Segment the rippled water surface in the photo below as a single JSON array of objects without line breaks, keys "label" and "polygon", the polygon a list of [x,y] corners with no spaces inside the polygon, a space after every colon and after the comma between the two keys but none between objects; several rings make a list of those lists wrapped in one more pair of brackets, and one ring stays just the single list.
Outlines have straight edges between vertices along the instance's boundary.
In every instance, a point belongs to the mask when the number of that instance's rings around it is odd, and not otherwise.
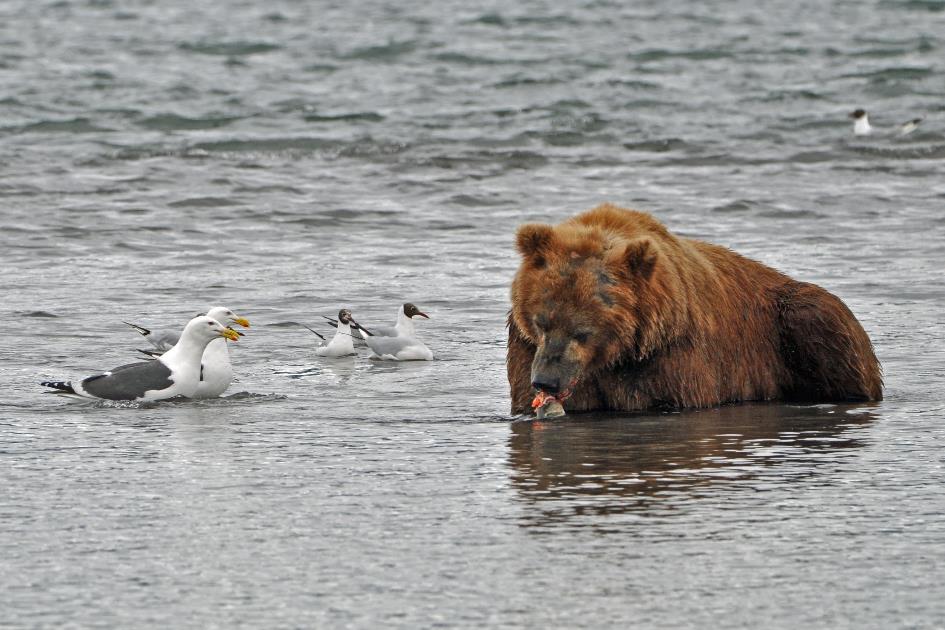
[{"label": "rippled water surface", "polygon": [[[411,3],[9,0],[0,4],[0,359],[0,625],[7,627],[542,627],[935,628],[945,619],[945,519],[943,269],[945,262],[945,4],[935,0],[861,2]],[[511,238],[519,222],[561,219],[605,200],[653,212],[676,232],[722,244],[841,295],[869,331],[886,373],[886,401],[864,406],[745,405],[676,414],[574,417],[540,424],[510,417],[503,362],[507,288],[517,262]],[[141,342],[121,320],[172,327],[212,304],[226,304],[254,324],[232,351],[238,379],[225,399],[135,406],[69,402],[42,394],[38,380],[81,377],[132,360]],[[393,323],[396,305],[410,299],[432,316],[418,325],[439,360],[409,364],[317,359],[310,327],[347,305],[364,325]],[[854,139],[846,113],[863,106],[881,130],[924,115],[916,133]]]}]

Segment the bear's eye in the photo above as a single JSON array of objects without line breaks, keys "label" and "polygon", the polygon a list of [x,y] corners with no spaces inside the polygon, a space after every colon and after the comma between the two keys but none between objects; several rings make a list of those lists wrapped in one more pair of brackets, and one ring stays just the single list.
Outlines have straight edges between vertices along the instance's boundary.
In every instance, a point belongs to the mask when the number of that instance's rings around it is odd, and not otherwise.
[{"label": "bear's eye", "polygon": [[580,331],[573,334],[573,339],[579,343],[583,344],[587,342],[590,337],[590,333],[585,331]]},{"label": "bear's eye", "polygon": [[537,316],[534,321],[537,328],[545,333],[550,327],[550,323],[546,317],[542,316]]}]

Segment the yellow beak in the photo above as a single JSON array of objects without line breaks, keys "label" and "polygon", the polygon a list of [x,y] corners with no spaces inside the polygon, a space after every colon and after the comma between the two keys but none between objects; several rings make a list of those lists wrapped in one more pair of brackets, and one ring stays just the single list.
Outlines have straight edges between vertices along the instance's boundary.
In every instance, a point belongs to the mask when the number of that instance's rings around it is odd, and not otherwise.
[{"label": "yellow beak", "polygon": [[229,327],[224,329],[224,330],[220,332],[220,336],[233,341],[238,341],[239,337],[239,333]]},{"label": "yellow beak", "polygon": [[235,323],[243,327],[248,328],[250,327],[250,323],[248,319],[240,317],[237,317],[233,319],[234,323]]}]

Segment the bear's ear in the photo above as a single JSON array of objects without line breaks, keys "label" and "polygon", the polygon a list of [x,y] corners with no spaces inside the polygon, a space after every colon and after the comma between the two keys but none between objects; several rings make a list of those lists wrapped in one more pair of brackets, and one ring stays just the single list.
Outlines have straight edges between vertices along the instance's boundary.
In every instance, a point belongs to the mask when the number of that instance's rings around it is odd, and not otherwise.
[{"label": "bear's ear", "polygon": [[545,265],[545,253],[548,252],[554,240],[554,230],[552,226],[545,224],[524,224],[517,230],[516,241],[517,248],[525,260],[539,267]]},{"label": "bear's ear", "polygon": [[633,277],[638,277],[648,281],[656,267],[658,254],[656,248],[649,238],[642,238],[632,241],[627,245],[621,258],[621,263],[623,271]]}]

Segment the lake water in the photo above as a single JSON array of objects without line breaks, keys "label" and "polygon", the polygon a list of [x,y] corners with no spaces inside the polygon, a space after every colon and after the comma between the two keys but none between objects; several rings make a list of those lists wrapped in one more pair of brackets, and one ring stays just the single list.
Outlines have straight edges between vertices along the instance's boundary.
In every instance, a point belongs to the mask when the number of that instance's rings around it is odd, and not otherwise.
[{"label": "lake water", "polygon": [[[0,450],[0,627],[643,628],[942,628],[945,617],[945,400],[945,81],[945,4],[936,0],[844,2],[435,2],[8,0],[0,4]],[[508,287],[517,264],[512,235],[520,222],[560,220],[604,201],[651,211],[676,232],[724,245],[840,295],[865,325],[886,373],[885,401],[859,406],[745,405],[674,414],[578,417],[539,424],[510,417],[504,362]],[[78,378],[133,360],[142,342],[121,320],[167,328],[222,303],[253,322],[232,353],[238,378],[224,399],[139,406],[73,402],[42,394],[39,380]],[[390,324],[403,301],[413,301],[432,317],[417,324],[439,360],[407,364],[318,359],[308,330],[345,305],[364,326]],[[879,129],[924,115],[916,133],[855,139],[847,112],[864,106]]]}]

